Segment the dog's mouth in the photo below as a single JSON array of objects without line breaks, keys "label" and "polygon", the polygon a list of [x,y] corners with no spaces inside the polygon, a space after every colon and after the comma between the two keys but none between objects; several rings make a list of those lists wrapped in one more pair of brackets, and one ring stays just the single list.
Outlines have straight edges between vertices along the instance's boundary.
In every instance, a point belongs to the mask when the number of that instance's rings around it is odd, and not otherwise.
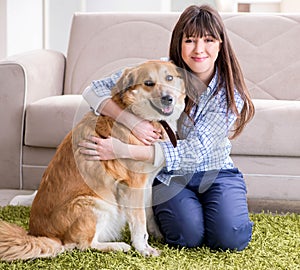
[{"label": "dog's mouth", "polygon": [[152,107],[154,109],[159,113],[162,115],[166,116],[170,116],[173,112],[174,111],[174,107],[171,101],[170,104],[163,104],[162,102],[158,102],[158,105],[157,103],[152,101],[153,100],[149,100]]}]

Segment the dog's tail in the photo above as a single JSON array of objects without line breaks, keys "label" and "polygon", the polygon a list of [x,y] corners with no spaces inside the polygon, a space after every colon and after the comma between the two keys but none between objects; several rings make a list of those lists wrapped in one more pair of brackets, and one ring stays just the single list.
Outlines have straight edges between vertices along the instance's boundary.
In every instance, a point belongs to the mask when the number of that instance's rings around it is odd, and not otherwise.
[{"label": "dog's tail", "polygon": [[53,257],[65,250],[64,246],[62,244],[59,240],[55,240],[47,237],[39,237],[33,236],[28,234],[25,229],[17,225],[13,224],[0,220],[0,260],[8,261],[12,261],[20,259],[23,260],[36,258],[47,257]]}]

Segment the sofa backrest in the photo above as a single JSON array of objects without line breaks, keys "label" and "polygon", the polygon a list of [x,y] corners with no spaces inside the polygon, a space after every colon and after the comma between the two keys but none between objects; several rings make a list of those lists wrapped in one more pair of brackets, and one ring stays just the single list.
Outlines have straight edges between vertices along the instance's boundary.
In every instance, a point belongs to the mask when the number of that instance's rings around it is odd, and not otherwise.
[{"label": "sofa backrest", "polygon": [[[102,78],[122,68],[151,59],[157,59],[168,56],[168,50],[172,30],[181,13],[76,13],[73,17],[68,50],[64,94],[80,94],[92,80]],[[300,86],[299,82],[300,66],[300,14],[268,14],[224,13],[222,16],[234,48],[241,64],[247,84],[253,98],[260,99],[275,99],[300,100]]]}]

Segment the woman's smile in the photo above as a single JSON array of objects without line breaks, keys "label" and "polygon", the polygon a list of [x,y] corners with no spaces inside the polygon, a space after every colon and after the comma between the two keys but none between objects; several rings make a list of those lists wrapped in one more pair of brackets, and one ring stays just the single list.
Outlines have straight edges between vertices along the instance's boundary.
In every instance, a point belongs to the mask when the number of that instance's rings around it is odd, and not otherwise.
[{"label": "woman's smile", "polygon": [[190,57],[196,62],[203,62],[209,57],[206,56],[202,56],[204,57]]}]

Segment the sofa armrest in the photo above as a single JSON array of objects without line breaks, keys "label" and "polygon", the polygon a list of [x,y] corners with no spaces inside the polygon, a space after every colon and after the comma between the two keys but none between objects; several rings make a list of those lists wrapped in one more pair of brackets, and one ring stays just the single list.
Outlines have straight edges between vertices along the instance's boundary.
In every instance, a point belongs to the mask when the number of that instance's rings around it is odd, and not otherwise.
[{"label": "sofa armrest", "polygon": [[0,123],[1,127],[0,138],[0,188],[22,188],[22,151],[24,128],[24,118],[26,105],[44,97],[58,95],[62,95],[63,91],[63,85],[65,65],[65,58],[63,54],[57,52],[44,50],[34,51],[10,57],[0,61]]},{"label": "sofa armrest", "polygon": [[[28,104],[35,101],[49,96],[62,95],[63,91],[65,66],[65,56],[59,52],[47,50],[35,50],[29,52],[16,55],[7,58],[0,62],[1,70],[5,70],[5,68],[19,67],[21,70],[17,74],[13,74],[13,80],[23,80],[24,82],[23,86],[19,89],[14,89],[20,93],[25,93],[25,103]],[[11,78],[8,78],[1,73],[0,74],[1,87],[9,86],[9,82]]]}]

